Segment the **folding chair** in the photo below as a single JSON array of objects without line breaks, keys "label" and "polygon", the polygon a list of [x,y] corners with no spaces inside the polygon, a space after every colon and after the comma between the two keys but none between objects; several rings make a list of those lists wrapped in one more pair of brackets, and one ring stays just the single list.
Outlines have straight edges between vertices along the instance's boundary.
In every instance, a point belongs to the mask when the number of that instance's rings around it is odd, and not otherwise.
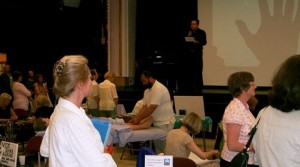
[{"label": "folding chair", "polygon": [[[38,158],[38,167],[42,167],[41,166],[40,158],[41,160],[40,147],[42,142],[43,136],[35,136],[31,138],[30,138],[27,143],[25,149],[25,154],[26,156],[30,154],[37,154]],[[47,160],[45,157],[45,165]]]},{"label": "folding chair", "polygon": [[173,157],[173,167],[197,167],[197,164],[192,160],[188,158],[178,157]]},{"label": "folding chair", "polygon": [[156,153],[151,149],[147,147],[142,147],[139,152],[137,160],[136,167],[145,167],[145,155],[156,155]]}]

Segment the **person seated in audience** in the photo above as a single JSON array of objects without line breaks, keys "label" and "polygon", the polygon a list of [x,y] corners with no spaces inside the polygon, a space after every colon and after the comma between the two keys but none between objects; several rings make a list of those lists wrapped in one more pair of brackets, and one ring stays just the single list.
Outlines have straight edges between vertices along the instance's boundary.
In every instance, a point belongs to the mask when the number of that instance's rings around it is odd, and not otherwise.
[{"label": "person seated in audience", "polygon": [[31,118],[32,119],[28,120],[29,123],[33,123],[33,128],[34,126],[35,131],[43,131],[45,130],[47,126],[47,122],[46,121],[45,123],[43,118],[49,119],[51,115],[53,112],[53,107],[49,107],[50,102],[48,96],[42,94],[38,96],[36,100],[37,104],[37,108],[35,112]]},{"label": "person seated in audience", "polygon": [[18,118],[16,114],[13,109],[11,104],[12,96],[7,93],[2,93],[0,96],[0,123],[10,121],[16,121]]},{"label": "person seated in audience", "polygon": [[205,152],[200,149],[196,144],[194,140],[191,135],[191,134],[195,134],[200,133],[201,128],[202,124],[201,123],[202,121],[199,115],[198,115],[194,112],[189,112],[181,121],[182,126],[178,129],[174,129],[169,132],[167,136],[166,141],[165,155],[172,155],[178,157],[183,157],[188,158],[190,154],[190,152],[192,152],[200,158],[203,159],[207,159],[213,156],[217,156],[220,152],[217,150],[213,150]]},{"label": "person seated in audience", "polygon": [[[1,93],[0,98],[0,136],[1,140],[10,140],[12,136],[7,130],[10,126],[9,126],[11,122],[9,121],[17,121],[18,118],[12,107],[12,102],[11,104],[12,98],[12,97],[10,94],[6,93]],[[3,138],[4,137],[6,138]]]}]

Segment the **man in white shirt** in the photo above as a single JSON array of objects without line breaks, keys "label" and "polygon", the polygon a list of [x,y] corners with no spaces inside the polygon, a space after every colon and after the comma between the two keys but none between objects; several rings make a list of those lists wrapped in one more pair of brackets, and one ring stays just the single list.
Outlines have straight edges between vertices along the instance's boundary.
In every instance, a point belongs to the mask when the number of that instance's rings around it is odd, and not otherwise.
[{"label": "man in white shirt", "polygon": [[[172,104],[170,95],[168,89],[162,84],[158,81],[156,79],[150,71],[143,71],[141,74],[141,78],[140,78],[144,86],[148,87],[147,88],[144,92],[143,102],[143,106],[137,115],[131,120],[129,122],[133,124],[138,124],[144,119],[150,116],[154,117],[153,118],[153,126],[156,127],[166,130],[166,132],[168,132],[173,129],[175,121],[175,116]],[[156,140],[158,141],[154,141],[154,143],[155,149],[157,154],[164,152],[165,144],[165,140]]]}]

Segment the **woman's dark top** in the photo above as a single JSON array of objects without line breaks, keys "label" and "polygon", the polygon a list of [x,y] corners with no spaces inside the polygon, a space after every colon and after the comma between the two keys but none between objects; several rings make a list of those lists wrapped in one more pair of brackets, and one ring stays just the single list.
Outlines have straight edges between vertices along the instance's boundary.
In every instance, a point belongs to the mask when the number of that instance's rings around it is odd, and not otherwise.
[{"label": "woman's dark top", "polygon": [[0,118],[3,119],[10,119],[11,117],[10,111],[11,107],[11,105],[7,106],[4,110],[1,106],[0,109]]},{"label": "woman's dark top", "polygon": [[42,106],[37,108],[35,113],[34,114],[35,117],[38,118],[50,118],[51,114],[52,114],[54,109],[53,108],[53,107]]}]

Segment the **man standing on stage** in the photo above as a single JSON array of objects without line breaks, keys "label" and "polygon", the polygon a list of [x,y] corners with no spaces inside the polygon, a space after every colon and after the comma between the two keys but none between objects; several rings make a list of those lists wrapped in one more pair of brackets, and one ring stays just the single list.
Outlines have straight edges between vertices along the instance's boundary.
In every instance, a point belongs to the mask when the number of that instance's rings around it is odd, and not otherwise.
[{"label": "man standing on stage", "polygon": [[191,22],[191,27],[187,34],[187,37],[194,37],[189,39],[191,40],[186,40],[187,52],[189,66],[186,67],[191,67],[192,73],[192,84],[193,88],[198,89],[201,91],[203,86],[203,80],[202,76],[203,66],[203,46],[207,44],[206,36],[206,32],[203,30],[199,28],[200,21],[197,19],[192,19]]}]

